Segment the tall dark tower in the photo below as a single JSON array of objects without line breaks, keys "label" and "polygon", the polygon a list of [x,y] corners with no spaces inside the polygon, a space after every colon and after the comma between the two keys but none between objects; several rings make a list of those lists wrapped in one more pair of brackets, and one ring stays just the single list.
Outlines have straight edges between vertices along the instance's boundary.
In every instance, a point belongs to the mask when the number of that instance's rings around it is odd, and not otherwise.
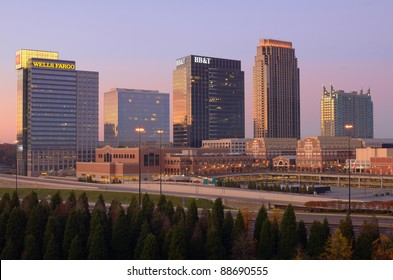
[{"label": "tall dark tower", "polygon": [[228,138],[244,138],[245,131],[244,118],[244,73],[241,69],[241,62],[237,60],[233,60],[193,55],[177,59],[177,66],[173,73],[173,143],[175,147],[202,147],[202,140],[210,140]]},{"label": "tall dark tower", "polygon": [[253,70],[253,94],[254,98],[253,109],[254,133],[254,138],[262,138],[266,137],[273,138],[295,138],[300,139],[300,94],[299,71],[295,54],[295,50],[290,42],[268,39],[262,39],[257,49],[257,53]]}]

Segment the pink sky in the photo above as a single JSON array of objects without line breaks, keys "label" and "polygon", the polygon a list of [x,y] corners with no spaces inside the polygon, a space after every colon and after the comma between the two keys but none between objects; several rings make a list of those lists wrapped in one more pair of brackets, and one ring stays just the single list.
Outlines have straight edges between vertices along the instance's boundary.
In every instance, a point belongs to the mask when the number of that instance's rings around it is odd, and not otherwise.
[{"label": "pink sky", "polygon": [[[246,137],[252,137],[252,66],[259,38],[271,38],[292,41],[298,60],[301,82],[301,138],[312,135],[319,135],[319,106],[322,84],[328,85],[333,84],[335,88],[350,91],[366,90],[370,85],[374,107],[374,137],[379,138],[393,138],[391,106],[393,100],[391,96],[391,79],[393,71],[393,37],[391,32],[393,1],[371,1],[330,1],[326,3],[311,3],[307,1],[279,1],[275,3],[227,1],[224,8],[221,1],[200,1],[197,6],[182,1],[138,3],[120,0],[114,4],[98,0],[93,7],[83,1],[58,2],[48,7],[44,1],[33,1],[21,0],[3,4],[0,13],[2,44],[0,55],[0,143],[14,141],[16,137],[16,73],[14,60],[15,52],[21,48],[59,51],[61,59],[76,60],[77,69],[100,72],[100,139],[103,139],[102,110],[103,93],[111,88],[117,87],[151,89],[172,93],[172,73],[177,58],[193,54],[242,60],[246,84]],[[63,21],[71,15],[73,21]],[[38,13],[41,17],[32,17]]]}]

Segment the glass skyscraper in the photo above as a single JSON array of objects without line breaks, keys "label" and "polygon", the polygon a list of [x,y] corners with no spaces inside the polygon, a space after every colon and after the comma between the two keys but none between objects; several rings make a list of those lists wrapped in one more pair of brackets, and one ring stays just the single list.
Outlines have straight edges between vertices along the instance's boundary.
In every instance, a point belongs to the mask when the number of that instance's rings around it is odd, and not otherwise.
[{"label": "glass skyscraper", "polygon": [[57,52],[53,52],[29,50],[19,50],[16,55],[16,66],[18,73],[17,98],[17,131],[18,149],[17,162],[19,175],[35,176],[46,175],[75,175],[76,161],[95,161],[95,149],[98,143],[98,72],[76,71],[75,61],[59,60]]},{"label": "glass skyscraper", "polygon": [[181,58],[176,61],[176,69],[173,73],[173,143],[175,147],[202,147],[202,140],[211,140],[227,138],[244,138],[245,131],[244,114],[244,73],[241,69],[241,61],[226,59],[193,55]]},{"label": "glass skyscraper", "polygon": [[[169,143],[169,125],[170,121],[169,110],[169,93],[162,93],[152,90],[114,88],[104,94],[104,139],[105,145],[109,145],[113,147],[131,147],[136,146],[139,142],[139,136],[135,129],[139,127],[144,128],[144,132],[141,136],[141,142],[149,144]],[[157,132],[162,130],[162,134]]]},{"label": "glass skyscraper", "polygon": [[[373,113],[373,103],[371,99],[371,93],[370,89],[364,94],[362,89],[359,93],[354,91],[352,92],[345,92],[342,90],[335,91],[332,85],[329,92],[323,85],[322,96],[320,103],[321,131],[321,136],[349,136],[357,138],[374,138]],[[350,124],[354,127],[347,131],[345,129],[345,124]]]},{"label": "glass skyscraper", "polygon": [[290,42],[268,39],[262,39],[257,49],[257,53],[253,70],[253,94],[254,98],[253,105],[254,138],[295,138],[300,139],[300,93],[299,70],[295,54],[295,50]]}]

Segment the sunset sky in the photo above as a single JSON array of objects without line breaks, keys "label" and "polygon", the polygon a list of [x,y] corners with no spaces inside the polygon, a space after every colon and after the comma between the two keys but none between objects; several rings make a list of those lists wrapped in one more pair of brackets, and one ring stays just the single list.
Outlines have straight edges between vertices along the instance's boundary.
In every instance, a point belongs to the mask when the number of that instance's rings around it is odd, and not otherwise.
[{"label": "sunset sky", "polygon": [[100,139],[103,139],[103,93],[114,87],[157,90],[172,94],[172,72],[175,68],[177,58],[192,54],[241,60],[245,73],[246,95],[246,137],[252,137],[252,67],[259,39],[268,38],[291,41],[296,51],[300,73],[301,119],[301,136],[319,135],[319,105],[323,84],[328,86],[332,83],[336,90],[355,91],[371,89],[374,106],[374,138],[393,138],[393,89],[393,0],[381,0],[279,1],[252,0],[236,1],[201,0],[197,1],[125,1],[76,0],[58,1],[29,0],[11,1],[0,0],[0,143],[16,140],[16,86],[15,53],[19,48],[58,51],[61,59],[75,60],[78,70],[98,71],[100,76]]}]

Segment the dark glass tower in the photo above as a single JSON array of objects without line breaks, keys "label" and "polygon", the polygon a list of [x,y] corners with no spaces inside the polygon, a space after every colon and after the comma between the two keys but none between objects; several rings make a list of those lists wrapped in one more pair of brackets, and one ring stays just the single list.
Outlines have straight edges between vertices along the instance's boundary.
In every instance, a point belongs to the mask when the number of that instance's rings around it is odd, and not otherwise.
[{"label": "dark glass tower", "polygon": [[57,53],[40,51],[20,50],[17,54],[18,84],[17,136],[18,140],[18,174],[30,176],[51,175],[74,175],[77,161],[93,161],[95,157],[95,151],[98,141],[98,72],[76,71],[75,61],[58,60]]},{"label": "dark glass tower", "polygon": [[173,73],[173,143],[175,147],[201,147],[203,140],[210,140],[228,138],[244,138],[244,73],[241,69],[241,62],[237,60],[233,60],[193,55],[181,58],[176,61],[177,66]]}]

